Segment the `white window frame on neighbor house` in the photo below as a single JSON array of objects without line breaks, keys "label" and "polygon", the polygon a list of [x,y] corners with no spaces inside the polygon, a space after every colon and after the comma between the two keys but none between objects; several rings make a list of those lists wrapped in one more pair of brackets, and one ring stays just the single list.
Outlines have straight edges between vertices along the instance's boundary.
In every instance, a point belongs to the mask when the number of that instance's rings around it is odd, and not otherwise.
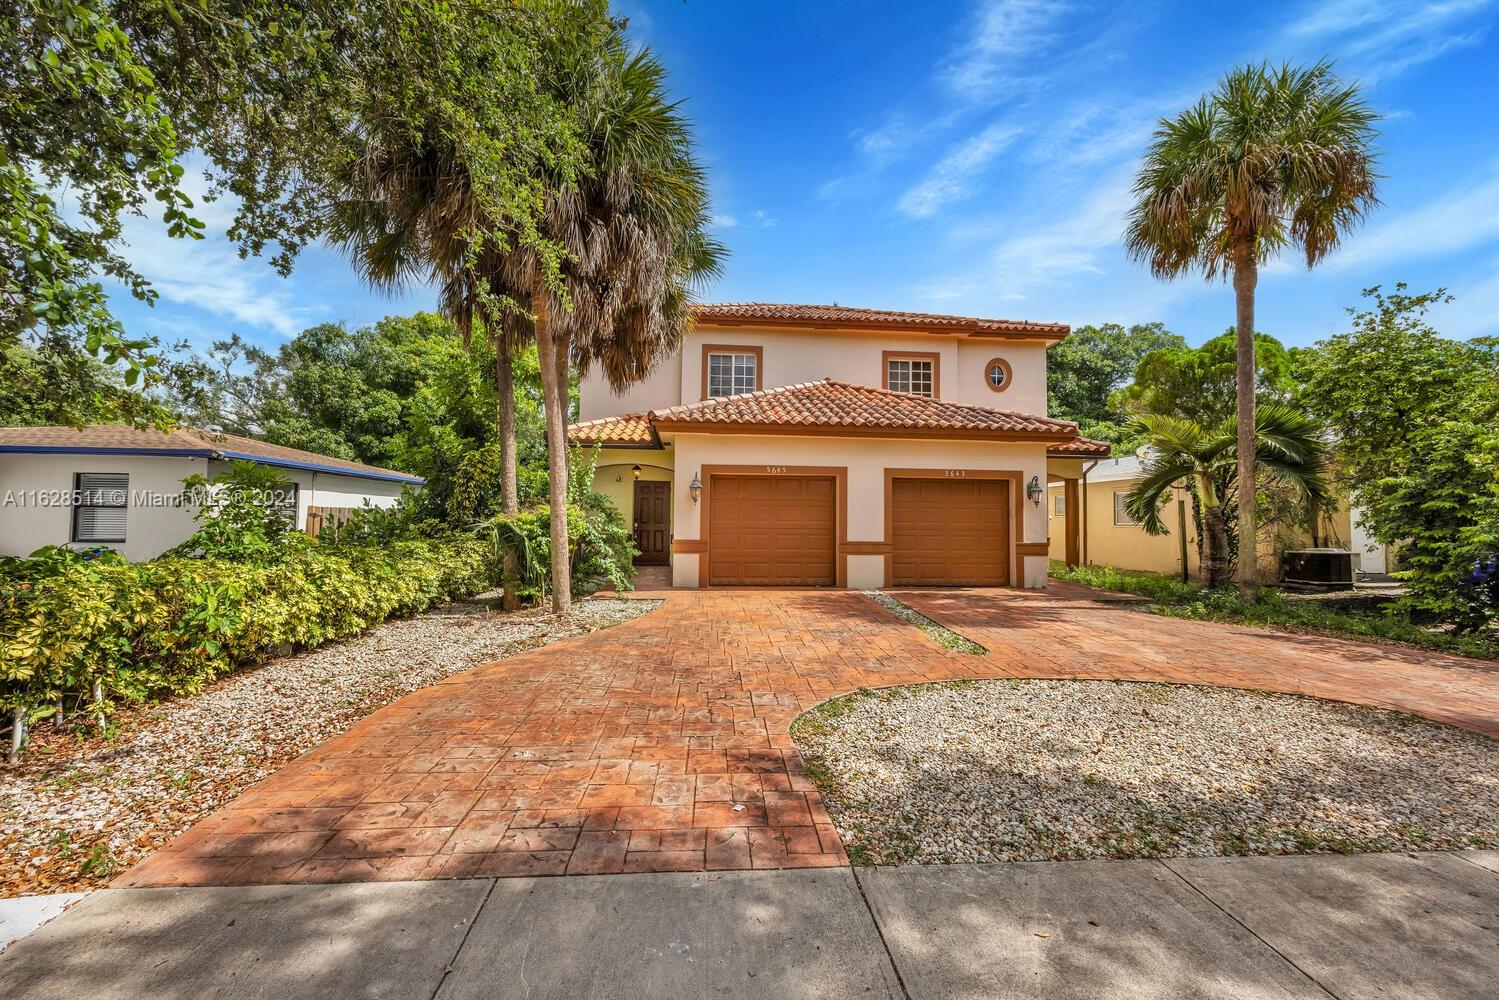
[{"label": "white window frame on neighbor house", "polygon": [[1066,498],[1065,494],[1059,494],[1054,497],[1054,516],[1061,517],[1066,517]]},{"label": "white window frame on neighbor house", "polygon": [[1124,506],[1124,500],[1128,495],[1128,491],[1113,491],[1114,509],[1114,525],[1119,526],[1139,526],[1140,522],[1130,517]]},{"label": "white window frame on neighbor house", "polygon": [[884,357],[884,389],[932,399],[937,395],[938,379],[938,358],[934,355],[896,354],[887,352]]},{"label": "white window frame on neighbor house", "polygon": [[760,384],[761,355],[759,351],[743,349],[707,349],[705,356],[704,398],[723,398],[757,391]]},{"label": "white window frame on neighbor house", "polygon": [[[81,473],[74,474],[75,501],[73,506],[70,539],[76,543],[126,543],[129,499],[129,475],[125,473]],[[118,535],[102,532],[97,525],[86,531],[83,523],[87,513],[101,510],[120,510]],[[100,484],[98,480],[110,480],[110,484]],[[112,485],[117,479],[119,486]],[[111,502],[100,502],[106,498]]]}]

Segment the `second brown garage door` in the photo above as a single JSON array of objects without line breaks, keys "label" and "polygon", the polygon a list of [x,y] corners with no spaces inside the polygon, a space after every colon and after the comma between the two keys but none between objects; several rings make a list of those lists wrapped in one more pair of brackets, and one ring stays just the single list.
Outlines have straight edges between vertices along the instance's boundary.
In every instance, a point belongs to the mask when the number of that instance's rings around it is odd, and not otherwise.
[{"label": "second brown garage door", "polygon": [[992,586],[1008,585],[1010,578],[1010,516],[1008,484],[1005,480],[896,478],[892,485],[892,584],[897,585],[947,585]]},{"label": "second brown garage door", "polygon": [[836,480],[830,477],[714,475],[709,484],[709,583],[713,585],[757,585],[786,586],[831,585],[835,583]]}]

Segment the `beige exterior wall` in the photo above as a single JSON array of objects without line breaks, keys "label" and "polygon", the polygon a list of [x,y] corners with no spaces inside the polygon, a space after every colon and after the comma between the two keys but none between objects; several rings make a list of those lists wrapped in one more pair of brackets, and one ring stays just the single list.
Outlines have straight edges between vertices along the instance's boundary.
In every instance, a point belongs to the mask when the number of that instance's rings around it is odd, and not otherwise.
[{"label": "beige exterior wall", "polygon": [[[580,421],[701,401],[703,397],[703,347],[709,345],[759,347],[763,353],[760,388],[772,388],[829,378],[878,387],[883,383],[883,353],[888,351],[938,354],[938,398],[1039,415],[1047,413],[1045,343],[985,338],[973,339],[947,335],[821,331],[779,331],[700,327],[688,334],[681,351],[624,394],[616,397],[596,372],[584,379],[580,388]],[[1015,379],[1004,392],[991,392],[984,380],[985,365],[991,358],[1002,357],[1011,364]]]},{"label": "beige exterior wall", "polygon": [[600,449],[592,482],[594,490],[607,496],[629,524],[634,522],[634,484],[633,466],[641,465],[641,481],[670,481],[673,477],[674,448],[667,448],[663,450],[643,449]]},{"label": "beige exterior wall", "polygon": [[[715,434],[677,434],[673,497],[675,538],[702,540],[701,505],[693,505],[688,487],[694,475],[712,465],[741,465],[773,468],[818,467],[846,468],[847,513],[846,542],[885,542],[885,469],[894,468],[1013,471],[1021,475],[1019,495],[1011,499],[1023,508],[1023,536],[1014,542],[1046,542],[1046,513],[1024,499],[1024,486],[1033,476],[1046,477],[1045,445],[1037,444],[786,436],[781,435],[749,436]],[[885,558],[881,555],[847,555],[847,585],[852,588],[884,587]],[[699,585],[699,555],[691,553],[673,553],[673,585],[692,588]],[[1047,572],[1046,556],[1023,557],[1017,579],[1027,587],[1045,587]]]},{"label": "beige exterior wall", "polygon": [[[1114,493],[1127,493],[1136,481],[1127,479],[1089,483],[1086,496],[1083,546],[1088,564],[1166,574],[1180,574],[1181,562],[1176,501],[1183,493],[1175,495],[1162,515],[1170,533],[1153,537],[1138,526],[1115,524]],[[1280,553],[1286,549],[1309,546],[1314,542],[1308,531],[1262,531],[1259,546],[1259,566],[1262,580],[1278,579],[1280,570]],[[1057,514],[1057,499],[1063,495],[1063,486],[1054,482],[1048,489],[1047,517],[1050,527],[1050,558],[1060,561],[1065,559],[1064,516]],[[1346,547],[1350,544],[1351,530],[1350,512],[1345,502],[1326,520],[1321,545]],[[1200,574],[1196,534],[1187,500],[1187,548],[1188,570],[1195,580]]]}]

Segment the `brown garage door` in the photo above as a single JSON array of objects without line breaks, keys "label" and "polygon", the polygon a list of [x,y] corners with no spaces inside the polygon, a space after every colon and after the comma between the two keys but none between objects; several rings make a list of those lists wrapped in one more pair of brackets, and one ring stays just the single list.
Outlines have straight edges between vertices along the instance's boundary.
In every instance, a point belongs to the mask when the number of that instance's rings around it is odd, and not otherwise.
[{"label": "brown garage door", "polygon": [[835,582],[836,482],[832,477],[712,475],[709,487],[709,583],[715,585],[831,585]]},{"label": "brown garage door", "polygon": [[1008,483],[1002,480],[897,478],[893,482],[892,529],[893,533],[892,582],[896,585],[1005,585],[1009,583],[1010,544]]}]

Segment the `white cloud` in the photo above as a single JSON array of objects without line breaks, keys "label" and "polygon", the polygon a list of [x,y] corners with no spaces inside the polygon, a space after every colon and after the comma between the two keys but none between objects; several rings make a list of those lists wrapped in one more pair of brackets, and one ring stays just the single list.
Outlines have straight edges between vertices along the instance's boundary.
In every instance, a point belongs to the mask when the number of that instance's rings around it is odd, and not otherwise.
[{"label": "white cloud", "polygon": [[924,180],[901,196],[897,206],[905,215],[925,219],[935,214],[950,202],[963,198],[969,193],[971,179],[981,171],[1021,133],[1017,127],[1001,122],[992,125],[961,143],[935,165]]},{"label": "white cloud", "polygon": [[1023,58],[1045,48],[1056,39],[1052,28],[1068,9],[1066,4],[1044,0],[985,0],[976,11],[965,43],[952,54],[940,70],[939,77],[952,91],[964,99],[976,102],[991,99],[1013,86],[1019,78],[1018,67]]},{"label": "white cloud", "polygon": [[1473,281],[1461,280],[1454,282],[1449,290],[1454,298],[1452,302],[1434,307],[1431,316],[1432,324],[1446,336],[1465,339],[1485,335],[1499,335],[1499,256],[1489,258],[1486,264],[1475,269],[1475,273],[1481,277]]},{"label": "white cloud", "polygon": [[710,222],[713,227],[719,229],[730,229],[735,228],[738,224],[738,220],[734,215],[726,213],[720,213],[712,216]]},{"label": "white cloud", "polygon": [[1329,259],[1326,266],[1332,270],[1372,267],[1393,261],[1455,253],[1499,237],[1499,168],[1495,168],[1486,176],[1466,179],[1455,187],[1425,204],[1394,214],[1376,216],[1373,224],[1353,234],[1346,244]]},{"label": "white cloud", "polygon": [[757,209],[752,212],[752,217],[760,228],[771,228],[778,224],[778,218],[772,217],[765,210]]},{"label": "white cloud", "polygon": [[1393,76],[1435,58],[1452,49],[1478,43],[1491,26],[1477,22],[1476,16],[1492,6],[1494,0],[1442,0],[1436,3],[1414,4],[1393,0],[1312,0],[1283,30],[1283,42],[1298,47],[1314,46],[1338,54],[1341,70],[1368,83]]}]

